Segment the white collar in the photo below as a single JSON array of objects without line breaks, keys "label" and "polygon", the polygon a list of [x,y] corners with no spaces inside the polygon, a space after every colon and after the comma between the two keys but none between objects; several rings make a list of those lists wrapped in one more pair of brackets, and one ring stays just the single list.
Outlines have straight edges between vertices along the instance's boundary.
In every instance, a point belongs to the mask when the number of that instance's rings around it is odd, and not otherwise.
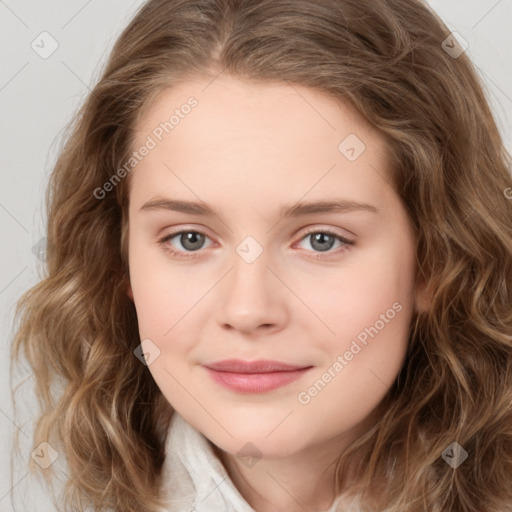
[{"label": "white collar", "polygon": [[[220,460],[214,452],[210,441],[187,422],[175,411],[172,417],[165,446],[166,456],[162,473],[165,496],[167,500],[166,506],[161,512],[256,512],[244,499],[233,483]],[[336,512],[336,505],[340,503],[340,496],[335,501],[327,512]],[[347,511],[356,510],[349,507]]]}]

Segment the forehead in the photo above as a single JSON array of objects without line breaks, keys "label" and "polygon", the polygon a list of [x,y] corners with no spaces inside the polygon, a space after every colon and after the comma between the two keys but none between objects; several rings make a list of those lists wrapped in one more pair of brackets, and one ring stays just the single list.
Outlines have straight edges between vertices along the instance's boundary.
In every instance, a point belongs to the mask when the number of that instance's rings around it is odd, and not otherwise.
[{"label": "forehead", "polygon": [[151,138],[155,146],[132,173],[133,186],[157,193],[157,188],[165,182],[174,183],[181,177],[184,185],[193,191],[218,190],[219,180],[224,184],[223,191],[235,195],[266,193],[269,200],[273,199],[270,188],[277,194],[286,186],[287,196],[299,200],[309,188],[311,196],[323,196],[328,189],[343,186],[349,194],[353,185],[369,187],[373,182],[373,196],[379,189],[390,185],[386,142],[382,134],[373,127],[348,104],[306,87],[284,83],[263,84],[222,76],[212,81],[187,81],[160,92],[146,108],[135,127],[134,150]]},{"label": "forehead", "polygon": [[[274,130],[281,127],[287,129],[283,135],[305,136],[313,142],[317,137],[332,136],[336,139],[344,133],[352,131],[367,137],[375,130],[349,103],[321,92],[300,85],[283,82],[275,83],[258,82],[222,76],[210,81],[202,81],[198,79],[184,81],[163,90],[152,96],[141,113],[135,127],[136,144],[142,142],[142,138],[170,119],[175,113],[172,129],[175,135],[183,130],[184,122],[187,117],[195,118],[194,129],[198,137],[203,133],[202,128],[213,138],[216,132],[211,132],[212,127],[222,128],[222,136],[226,136],[230,127],[232,135],[238,134],[240,138],[255,130]],[[197,104],[192,109],[186,106],[192,99]],[[293,122],[301,120],[299,126]]]}]

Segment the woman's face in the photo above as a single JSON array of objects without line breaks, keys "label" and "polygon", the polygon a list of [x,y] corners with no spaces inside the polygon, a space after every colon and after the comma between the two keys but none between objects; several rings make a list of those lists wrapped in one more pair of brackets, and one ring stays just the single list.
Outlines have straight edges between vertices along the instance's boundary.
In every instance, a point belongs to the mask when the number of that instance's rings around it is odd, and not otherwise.
[{"label": "woman's face", "polygon": [[[404,207],[392,186],[384,138],[348,107],[307,88],[287,85],[260,85],[221,76],[212,82],[188,82],[165,92],[153,104],[137,125],[137,162],[130,175],[129,240],[130,296],[135,303],[143,349],[151,374],[170,404],[191,424],[223,450],[234,455],[250,448],[259,456],[282,457],[322,444],[348,444],[392,385],[404,360],[412,314],[424,304],[415,287],[415,241]],[[205,366],[231,358],[244,361],[271,360],[306,369],[269,374],[273,368],[258,368],[264,376],[209,370]]]}]

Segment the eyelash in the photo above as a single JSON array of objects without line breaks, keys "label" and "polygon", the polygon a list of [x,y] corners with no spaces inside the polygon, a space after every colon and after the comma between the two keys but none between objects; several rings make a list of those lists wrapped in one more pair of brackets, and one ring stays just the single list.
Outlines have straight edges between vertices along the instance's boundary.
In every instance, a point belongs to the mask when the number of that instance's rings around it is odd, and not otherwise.
[{"label": "eyelash", "polygon": [[[194,229],[184,230],[180,230],[166,235],[157,242],[163,246],[164,250],[170,253],[171,255],[186,259],[197,257],[199,256],[194,253],[201,251],[179,251],[172,248],[166,242],[184,233],[194,233],[202,235],[209,238],[207,234],[200,230]],[[333,231],[326,229],[322,230],[317,229],[306,232],[299,241],[300,242],[312,234],[316,234],[319,233],[331,236],[339,241],[344,243],[345,245],[336,250],[323,253],[318,251],[316,258],[319,259],[326,259],[328,256],[349,250],[349,246],[353,246],[355,242],[354,241],[341,236]]]}]

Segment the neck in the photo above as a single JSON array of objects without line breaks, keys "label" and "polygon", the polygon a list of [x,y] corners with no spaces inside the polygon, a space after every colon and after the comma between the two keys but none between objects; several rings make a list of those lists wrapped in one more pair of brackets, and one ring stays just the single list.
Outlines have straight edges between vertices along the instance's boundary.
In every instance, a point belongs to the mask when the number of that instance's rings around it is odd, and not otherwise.
[{"label": "neck", "polygon": [[335,472],[338,452],[333,449],[332,442],[324,446],[320,445],[311,446],[304,450],[284,458],[272,459],[263,457],[252,464],[244,464],[239,458],[214,447],[218,457],[222,462],[235,486],[243,497],[256,512],[275,512],[279,511],[296,512],[304,512],[304,510],[325,511],[329,509],[335,499]]}]

